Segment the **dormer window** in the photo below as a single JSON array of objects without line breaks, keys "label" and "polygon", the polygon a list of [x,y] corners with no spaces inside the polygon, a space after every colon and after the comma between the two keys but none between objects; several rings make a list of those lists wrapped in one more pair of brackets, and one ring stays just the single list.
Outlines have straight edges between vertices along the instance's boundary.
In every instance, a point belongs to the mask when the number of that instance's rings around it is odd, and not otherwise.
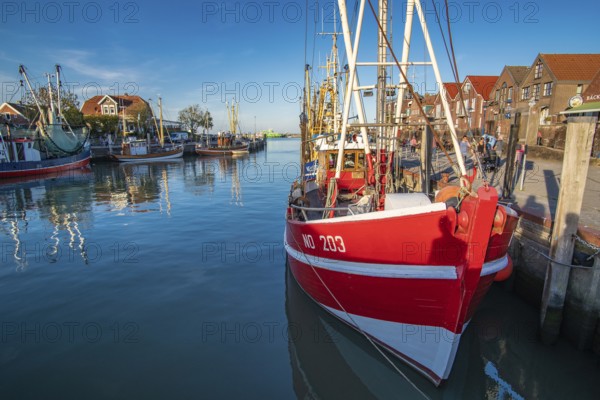
[{"label": "dormer window", "polygon": [[468,83],[465,83],[463,90],[466,93],[471,91],[471,86],[470,82],[466,82]]}]

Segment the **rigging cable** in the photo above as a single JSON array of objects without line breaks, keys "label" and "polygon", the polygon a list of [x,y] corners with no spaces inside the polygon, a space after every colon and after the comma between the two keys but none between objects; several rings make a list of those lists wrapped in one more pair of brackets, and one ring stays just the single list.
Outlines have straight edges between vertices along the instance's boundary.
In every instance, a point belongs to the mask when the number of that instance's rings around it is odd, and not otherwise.
[{"label": "rigging cable", "polygon": [[[436,141],[439,147],[443,148],[443,150],[450,164],[453,165],[455,164],[451,158],[448,152],[441,144],[441,140],[427,117],[422,104],[415,92],[413,87],[411,84],[407,84],[410,93],[413,97],[413,99],[416,103],[421,114],[424,118],[427,125],[431,130]],[[393,59],[400,71],[405,82],[409,82],[406,75],[400,66],[400,63],[397,58],[386,35],[382,35]],[[372,3],[371,0],[367,0],[369,5],[380,31],[383,32],[383,28]]]}]

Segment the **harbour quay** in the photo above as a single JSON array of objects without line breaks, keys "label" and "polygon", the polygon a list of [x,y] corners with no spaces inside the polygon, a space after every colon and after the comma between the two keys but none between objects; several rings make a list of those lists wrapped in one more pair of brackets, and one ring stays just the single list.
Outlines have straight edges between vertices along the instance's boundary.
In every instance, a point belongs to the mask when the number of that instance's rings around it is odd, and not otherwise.
[{"label": "harbour quay", "polygon": [[[97,143],[91,145],[92,160],[99,161],[107,159],[109,154],[114,151],[120,149],[120,144],[117,140],[117,143],[110,145]],[[260,138],[253,138],[247,140],[249,152],[255,152],[264,149],[267,143],[267,140]],[[196,155],[195,148],[198,143],[196,142],[186,142],[184,145],[184,155]],[[159,144],[152,144],[151,147],[159,148]]]}]

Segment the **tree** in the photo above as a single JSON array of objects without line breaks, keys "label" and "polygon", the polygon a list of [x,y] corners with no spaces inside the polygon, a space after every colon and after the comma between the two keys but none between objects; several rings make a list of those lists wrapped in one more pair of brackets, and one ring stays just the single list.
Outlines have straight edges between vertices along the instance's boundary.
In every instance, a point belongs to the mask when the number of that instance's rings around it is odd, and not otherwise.
[{"label": "tree", "polygon": [[[66,92],[61,89],[60,98],[60,104],[62,113],[67,122],[73,126],[79,126],[84,124],[83,114],[79,110],[79,102],[76,94],[71,92]],[[32,107],[35,111],[35,115],[25,115],[30,121],[36,117],[39,112],[36,103],[34,99],[34,95],[43,111],[47,113],[47,111],[50,107],[50,94],[48,86],[44,86],[34,89],[33,95],[32,92],[27,92],[24,100],[24,104]],[[58,93],[55,85],[52,85],[52,98],[55,106],[58,106]]]},{"label": "tree", "polygon": [[119,132],[119,120],[118,116],[114,115],[88,115],[84,117],[84,122],[89,125],[92,137],[100,136],[105,133],[108,133],[117,135]]},{"label": "tree", "polygon": [[209,111],[207,109],[204,113],[203,111],[202,119],[200,125],[202,127],[206,129],[210,129],[213,128],[213,119]]},{"label": "tree", "polygon": [[151,123],[153,115],[151,110],[149,106],[146,102],[140,102],[133,105],[127,110],[127,114],[128,114],[136,120],[139,126],[140,132],[138,133],[145,134],[149,130]]},{"label": "tree", "polygon": [[194,104],[180,111],[178,117],[179,121],[183,123],[190,131],[193,134],[196,130],[202,124],[203,120],[204,114],[198,104]]}]

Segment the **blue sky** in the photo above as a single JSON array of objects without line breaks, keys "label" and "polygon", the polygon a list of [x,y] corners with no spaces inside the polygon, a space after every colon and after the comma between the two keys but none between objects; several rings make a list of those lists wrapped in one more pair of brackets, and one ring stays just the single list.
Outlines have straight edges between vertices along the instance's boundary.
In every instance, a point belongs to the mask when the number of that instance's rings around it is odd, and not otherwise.
[{"label": "blue sky", "polygon": [[[0,7],[0,35],[3,45],[0,49],[0,75],[3,101],[18,100],[14,83],[19,81],[18,64],[25,64],[35,82],[44,83],[44,72],[51,72],[56,62],[63,66],[64,80],[70,84],[80,101],[97,94],[129,93],[156,100],[158,94],[162,96],[167,118],[176,120],[179,109],[196,103],[210,110],[214,117],[215,129],[226,129],[227,122],[225,102],[240,101],[240,126],[247,131],[266,129],[298,132],[299,96],[302,85],[305,60],[305,38],[307,38],[307,63],[317,66],[329,51],[331,41],[328,37],[314,35],[315,31],[332,31],[333,1],[320,1],[317,7],[314,1],[293,1],[205,1],[197,2],[169,1],[60,1],[3,1]],[[499,75],[504,65],[530,65],[537,53],[600,53],[600,42],[596,39],[600,5],[595,1],[508,1],[450,1],[454,41],[461,79],[466,75]],[[371,28],[366,30],[361,55],[375,54],[375,48],[371,46],[372,16],[367,12],[365,22]],[[394,30],[401,36],[404,2],[394,2]],[[427,88],[431,88],[433,72],[421,69],[408,73],[418,80],[427,79]],[[444,80],[451,80],[442,46],[436,48]],[[434,43],[438,43],[439,30],[431,13],[427,17]],[[416,33],[412,53],[416,59],[421,58],[424,48]],[[351,16],[354,9],[353,0],[348,6]],[[372,80],[364,75],[361,84]]]}]

